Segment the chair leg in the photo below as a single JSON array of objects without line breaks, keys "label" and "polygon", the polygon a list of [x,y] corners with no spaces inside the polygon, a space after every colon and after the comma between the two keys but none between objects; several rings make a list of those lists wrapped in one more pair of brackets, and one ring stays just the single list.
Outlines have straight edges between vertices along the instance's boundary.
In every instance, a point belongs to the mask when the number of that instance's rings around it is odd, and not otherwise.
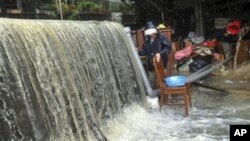
[{"label": "chair leg", "polygon": [[189,106],[192,107],[192,98],[191,85],[189,82],[187,85],[187,91],[189,98]]},{"label": "chair leg", "polygon": [[162,106],[164,101],[165,96],[163,95],[165,94],[161,94],[160,99],[160,111],[162,110]]},{"label": "chair leg", "polygon": [[189,106],[192,107],[192,93],[189,87],[188,91],[189,95]]},{"label": "chair leg", "polygon": [[184,98],[184,106],[185,112],[185,116],[188,116],[188,100],[187,93],[185,93],[183,94]]},{"label": "chair leg", "polygon": [[172,96],[173,95],[169,94],[167,96],[167,102],[173,103],[172,102]]}]

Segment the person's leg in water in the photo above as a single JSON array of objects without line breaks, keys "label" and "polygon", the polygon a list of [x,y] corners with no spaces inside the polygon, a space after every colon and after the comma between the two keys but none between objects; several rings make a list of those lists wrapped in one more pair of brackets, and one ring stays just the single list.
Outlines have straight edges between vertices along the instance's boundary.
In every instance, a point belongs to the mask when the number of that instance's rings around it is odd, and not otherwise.
[{"label": "person's leg in water", "polygon": [[148,76],[150,84],[153,90],[157,88],[156,81],[157,80],[156,76],[155,71],[148,71]]}]

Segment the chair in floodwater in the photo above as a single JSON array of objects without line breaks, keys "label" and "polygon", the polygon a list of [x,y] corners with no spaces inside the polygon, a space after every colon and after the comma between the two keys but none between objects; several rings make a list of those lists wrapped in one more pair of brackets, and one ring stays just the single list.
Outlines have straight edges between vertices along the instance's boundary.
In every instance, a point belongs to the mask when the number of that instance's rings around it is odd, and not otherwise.
[{"label": "chair in floodwater", "polygon": [[[186,117],[188,114],[189,107],[193,106],[192,105],[191,100],[192,99],[191,86],[189,83],[187,83],[183,86],[175,87],[170,87],[165,84],[164,81],[165,78],[172,75],[171,73],[165,72],[164,65],[163,67],[162,58],[158,63],[155,56],[153,59],[153,62],[157,78],[157,82],[160,88],[160,112],[162,109],[163,104],[170,105],[183,105],[184,107]],[[181,98],[183,99],[177,100],[173,100],[171,97],[175,95],[181,95]]]}]

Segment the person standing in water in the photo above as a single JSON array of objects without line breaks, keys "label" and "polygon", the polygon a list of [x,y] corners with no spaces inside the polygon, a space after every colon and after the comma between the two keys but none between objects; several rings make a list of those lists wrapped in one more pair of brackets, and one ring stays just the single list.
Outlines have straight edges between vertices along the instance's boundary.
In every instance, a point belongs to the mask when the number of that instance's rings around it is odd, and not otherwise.
[{"label": "person standing in water", "polygon": [[152,88],[156,88],[156,75],[154,69],[153,62],[153,58],[156,56],[157,61],[159,61],[161,57],[165,68],[167,67],[167,63],[168,59],[167,58],[168,53],[171,51],[171,44],[163,34],[158,32],[156,28],[152,22],[148,22],[146,25],[144,35],[145,33],[145,40],[143,46],[139,51],[139,55],[142,56],[146,56],[147,60],[147,67],[149,80],[152,87]]}]

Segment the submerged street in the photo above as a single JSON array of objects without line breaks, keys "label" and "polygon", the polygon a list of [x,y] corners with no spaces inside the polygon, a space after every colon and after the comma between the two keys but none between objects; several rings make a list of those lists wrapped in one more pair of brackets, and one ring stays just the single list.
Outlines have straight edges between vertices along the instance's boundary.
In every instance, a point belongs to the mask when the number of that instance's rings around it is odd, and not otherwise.
[{"label": "submerged street", "polygon": [[206,81],[211,82],[215,86],[228,89],[224,92],[214,91],[214,90],[193,86],[193,107],[192,107],[188,117],[184,117],[184,111],[182,106],[164,106],[162,112],[159,112],[158,109],[151,109],[148,111],[138,105],[134,105],[127,109],[124,115],[118,118],[111,123],[110,128],[112,130],[108,130],[107,135],[111,141],[183,141],[229,141],[229,133],[230,125],[241,125],[250,124],[250,94],[247,86],[249,86],[249,82],[240,80],[241,81],[220,79],[213,77]]}]

